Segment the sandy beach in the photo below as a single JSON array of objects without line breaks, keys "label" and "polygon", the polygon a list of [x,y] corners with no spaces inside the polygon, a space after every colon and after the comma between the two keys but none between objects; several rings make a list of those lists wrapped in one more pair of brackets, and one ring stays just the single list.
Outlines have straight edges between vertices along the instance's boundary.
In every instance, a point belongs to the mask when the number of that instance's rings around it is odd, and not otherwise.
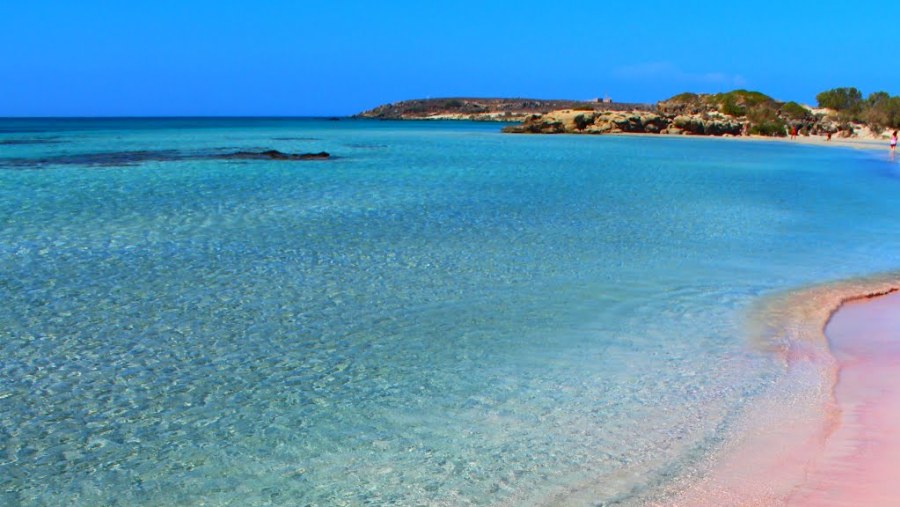
[{"label": "sandy beach", "polygon": [[[900,505],[900,487],[896,480],[896,467],[900,460],[900,388],[895,379],[900,366],[900,280],[896,279],[852,281],[803,291],[767,303],[765,325],[791,330],[792,337],[788,342],[773,344],[758,343],[784,358],[788,369],[800,374],[794,378],[810,379],[818,374],[821,382],[801,383],[801,389],[815,394],[809,400],[765,398],[745,415],[741,434],[711,459],[706,472],[683,480],[678,493],[657,505],[700,506],[893,506]],[[791,405],[786,417],[772,418],[771,413],[784,414],[784,403]]]},{"label": "sandy beach", "polygon": [[900,294],[896,293],[866,302],[852,302],[845,305],[836,313],[825,331],[838,364],[838,380],[834,389],[835,402],[840,412],[837,427],[825,442],[821,460],[809,473],[805,481],[791,499],[790,505],[853,506],[900,506],[900,486],[896,479],[896,468],[900,460],[900,435],[895,431],[900,425],[900,386],[896,381],[900,365]]},{"label": "sandy beach", "polygon": [[889,152],[889,139],[873,135],[864,135],[857,137],[850,137],[846,138],[842,137],[834,136],[829,140],[824,136],[818,135],[813,135],[807,136],[799,135],[793,139],[786,137],[777,138],[761,136],[746,136],[734,137],[734,139],[769,141],[776,141],[788,143],[793,143],[826,147],[841,147]]},{"label": "sandy beach", "polygon": [[[722,136],[719,138],[745,142],[776,142],[826,147],[838,147],[889,152],[889,138],[890,132],[886,132],[882,135],[876,135],[867,131],[854,137],[847,137],[833,136],[830,140],[821,135],[799,135],[793,139],[789,137],[777,137],[753,135],[745,136]],[[617,133],[603,135],[626,136],[655,137],[661,136],[678,138],[707,137],[711,136],[672,135],[648,133]]]},{"label": "sandy beach", "polygon": [[[896,480],[896,468],[900,461],[900,385],[895,380],[900,369],[900,293],[895,292],[900,285],[899,281],[847,283],[804,292],[779,303],[797,312],[784,315],[779,325],[800,329],[799,342],[778,351],[793,368],[805,368],[804,362],[824,369],[826,382],[821,406],[798,405],[787,420],[769,421],[764,414],[771,405],[757,406],[750,418],[763,424],[752,423],[740,441],[717,457],[712,472],[684,489],[669,505],[697,506],[748,505],[826,506],[833,507],[900,505],[900,485]],[[888,131],[881,135],[865,132],[859,137],[798,136],[793,139],[787,137],[743,136],[730,138],[747,142],[766,141],[889,152]]]}]

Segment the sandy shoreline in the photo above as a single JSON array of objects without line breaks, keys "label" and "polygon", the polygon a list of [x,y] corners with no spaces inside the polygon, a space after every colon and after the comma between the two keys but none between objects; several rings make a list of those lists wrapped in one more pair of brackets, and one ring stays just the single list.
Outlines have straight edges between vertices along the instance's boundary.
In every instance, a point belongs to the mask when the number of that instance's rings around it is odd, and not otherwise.
[{"label": "sandy shoreline", "polygon": [[[797,383],[798,397],[772,396],[763,398],[746,412],[734,438],[710,458],[704,472],[679,479],[664,499],[650,504],[664,506],[875,506],[900,505],[900,488],[895,469],[900,460],[900,435],[895,430],[900,424],[900,385],[894,381],[900,366],[900,278],[896,275],[883,278],[845,282],[801,291],[769,301],[760,310],[759,344],[784,359],[791,383]],[[777,328],[788,333],[773,343],[765,335]]]},{"label": "sandy shoreline", "polygon": [[868,150],[873,150],[889,152],[889,140],[870,137],[855,137],[845,138],[834,136],[829,140],[822,136],[806,136],[798,135],[794,140],[787,137],[778,138],[758,136],[748,136],[734,137],[733,139],[752,141],[769,141],[808,145],[812,145],[826,147],[841,147]]},{"label": "sandy shoreline", "polygon": [[[691,135],[679,135],[644,133],[617,133],[613,134],[602,134],[606,136],[646,137],[685,138],[700,138],[725,139],[743,142],[775,142],[791,144],[811,145],[825,147],[838,147],[878,151],[889,153],[889,140],[873,137],[854,137],[846,138],[834,136],[828,141],[824,136],[816,135],[806,136],[798,135],[794,140],[787,137],[774,137],[753,135],[749,136],[713,136]],[[583,134],[571,134],[575,135],[585,135]]]},{"label": "sandy shoreline", "polygon": [[826,441],[819,466],[809,471],[806,481],[791,498],[791,505],[855,506],[862,505],[871,507],[900,505],[900,484],[897,480],[896,468],[900,461],[900,435],[895,431],[900,425],[900,385],[896,381],[900,365],[900,294],[896,293],[870,301],[848,303],[836,313],[826,329],[839,369],[834,394],[840,412],[839,425]]}]

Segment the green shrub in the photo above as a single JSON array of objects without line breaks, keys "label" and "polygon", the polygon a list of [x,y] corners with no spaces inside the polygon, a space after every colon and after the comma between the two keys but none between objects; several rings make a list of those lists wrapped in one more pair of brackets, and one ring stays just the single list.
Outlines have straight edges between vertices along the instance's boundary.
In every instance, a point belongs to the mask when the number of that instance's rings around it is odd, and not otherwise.
[{"label": "green shrub", "polygon": [[578,130],[583,130],[589,125],[593,123],[593,117],[587,117],[582,114],[578,114],[580,115],[575,116],[573,120],[575,125]]},{"label": "green shrub", "polygon": [[870,94],[866,100],[865,105],[868,108],[877,108],[882,107],[889,102],[891,97],[888,93],[883,91],[879,91]]},{"label": "green shrub", "polygon": [[863,105],[862,95],[860,91],[853,87],[845,87],[841,88],[837,88],[819,93],[816,97],[819,107],[828,108],[840,112],[846,112],[852,115],[861,112]]},{"label": "green shrub", "polygon": [[782,121],[766,121],[761,123],[751,125],[750,129],[750,133],[756,135],[782,137],[786,136],[786,124]]},{"label": "green shrub", "polygon": [[444,108],[447,109],[457,109],[461,108],[465,105],[462,101],[454,99],[453,99],[446,101],[444,104]]},{"label": "green shrub", "polygon": [[900,97],[896,96],[892,96],[888,104],[889,116],[889,120],[886,126],[893,129],[897,129],[900,128]]},{"label": "green shrub", "polygon": [[734,98],[730,96],[725,98],[722,104],[721,103],[720,111],[724,114],[736,117],[745,116],[747,109],[737,104]]},{"label": "green shrub", "polygon": [[706,102],[711,105],[716,106],[718,110],[724,114],[737,117],[747,115],[751,109],[761,106],[772,106],[776,103],[772,98],[759,92],[740,89],[728,92],[711,95],[706,97]]},{"label": "green shrub", "polygon": [[799,104],[795,102],[791,101],[784,104],[781,108],[781,114],[791,119],[797,120],[801,120],[809,117],[810,113],[806,108]]},{"label": "green shrub", "polygon": [[875,130],[880,132],[886,128],[896,128],[900,127],[900,97],[892,97],[885,92],[876,92],[869,95],[865,103],[865,109],[861,115],[863,120],[871,127]]},{"label": "green shrub", "polygon": [[689,92],[685,92],[674,96],[666,101],[681,103],[688,103],[695,102],[699,100],[699,94]]},{"label": "green shrub", "polygon": [[774,102],[774,99],[760,92],[744,90],[736,90],[729,93],[739,99],[744,104],[748,106],[753,106],[763,104],[770,104]]},{"label": "green shrub", "polygon": [[768,136],[785,136],[787,125],[784,120],[779,117],[776,110],[770,105],[758,105],[748,110],[747,117],[750,123],[750,134]]},{"label": "green shrub", "polygon": [[773,98],[759,92],[740,89],[724,93],[716,94],[712,96],[712,100],[716,103],[721,105],[727,102],[732,102],[740,106],[751,108],[760,105],[767,105],[776,103]]}]

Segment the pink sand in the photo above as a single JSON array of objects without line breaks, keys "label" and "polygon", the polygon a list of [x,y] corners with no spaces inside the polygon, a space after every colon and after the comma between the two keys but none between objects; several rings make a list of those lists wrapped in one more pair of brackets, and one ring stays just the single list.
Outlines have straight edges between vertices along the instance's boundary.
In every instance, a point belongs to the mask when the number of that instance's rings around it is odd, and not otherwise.
[{"label": "pink sand", "polygon": [[[708,472],[696,477],[685,478],[677,493],[658,505],[699,507],[704,506],[900,506],[900,292],[896,292],[897,279],[873,283],[869,281],[850,282],[798,292],[770,307],[790,309],[785,315],[774,314],[775,329],[795,329],[795,342],[778,350],[791,370],[802,380],[806,395],[793,399],[773,398],[760,400],[745,416],[746,426],[714,459]],[[877,297],[862,295],[887,294]]]},{"label": "pink sand", "polygon": [[854,302],[844,305],[833,317],[826,329],[832,351],[838,363],[838,381],[833,392],[840,412],[838,426],[825,442],[821,460],[790,499],[789,505],[830,506],[900,506],[900,374],[900,294],[893,294],[865,302]]}]

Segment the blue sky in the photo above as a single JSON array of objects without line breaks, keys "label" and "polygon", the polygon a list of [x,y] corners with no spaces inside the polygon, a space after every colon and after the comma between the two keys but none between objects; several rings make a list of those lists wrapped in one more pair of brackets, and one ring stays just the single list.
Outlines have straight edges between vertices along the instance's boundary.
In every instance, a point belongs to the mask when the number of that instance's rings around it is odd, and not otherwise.
[{"label": "blue sky", "polygon": [[245,115],[346,115],[385,103],[411,98],[464,96],[590,99],[607,95],[619,102],[654,102],[684,91],[717,92],[740,88],[758,90],[780,99],[812,104],[818,92],[840,86],[857,86],[865,95],[880,90],[900,96],[900,75],[896,47],[900,7],[886,2],[851,2],[587,1],[582,2],[494,1],[363,1],[341,0],[290,1],[132,0],[0,0],[0,116]]}]

